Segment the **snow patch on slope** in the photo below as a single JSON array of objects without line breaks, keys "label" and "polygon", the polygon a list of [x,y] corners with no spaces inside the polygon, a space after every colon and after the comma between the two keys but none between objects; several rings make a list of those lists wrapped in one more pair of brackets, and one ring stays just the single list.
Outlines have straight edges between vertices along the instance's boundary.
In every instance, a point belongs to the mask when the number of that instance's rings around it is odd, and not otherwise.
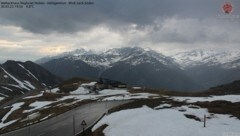
[{"label": "snow patch on slope", "polygon": [[83,87],[79,87],[79,88],[72,92],[69,93],[72,94],[87,94],[91,92],[87,89]]},{"label": "snow patch on slope", "polygon": [[16,82],[17,82],[20,87],[26,89],[27,90],[31,90],[29,88],[25,86],[25,84],[17,79],[9,73],[3,68],[1,67],[4,72]]},{"label": "snow patch on slope", "polygon": [[25,113],[28,112],[26,113],[31,112],[35,110],[40,109],[46,106],[51,104],[52,103],[54,102],[52,101],[37,101],[35,102],[30,104],[29,106],[34,108],[29,110],[24,110],[23,113]]},{"label": "snow patch on slope", "polygon": [[37,89],[28,81],[24,80],[25,85],[26,85],[32,89]]},{"label": "snow patch on slope", "polygon": [[41,93],[36,95],[25,97],[22,99],[29,99],[33,98],[42,97],[44,92],[45,91],[41,91]]},{"label": "snow patch on slope", "polygon": [[18,65],[28,72],[30,75],[38,81],[39,81],[31,72],[22,65],[18,63]]},{"label": "snow patch on slope", "polygon": [[2,93],[0,93],[0,95],[4,96],[5,97],[9,97],[9,96]]},{"label": "snow patch on slope", "polygon": [[19,102],[21,103],[17,103],[13,104],[11,110],[6,114],[5,115],[1,120],[0,127],[1,128],[2,128],[11,124],[17,121],[18,120],[15,120],[4,123],[5,121],[9,116],[10,115],[15,111],[19,109],[20,109],[20,107],[25,103],[23,102]]},{"label": "snow patch on slope", "polygon": [[13,90],[9,88],[2,86],[0,87],[4,89],[12,92]]},{"label": "snow patch on slope", "polygon": [[3,97],[0,97],[0,101],[1,101],[6,98]]}]

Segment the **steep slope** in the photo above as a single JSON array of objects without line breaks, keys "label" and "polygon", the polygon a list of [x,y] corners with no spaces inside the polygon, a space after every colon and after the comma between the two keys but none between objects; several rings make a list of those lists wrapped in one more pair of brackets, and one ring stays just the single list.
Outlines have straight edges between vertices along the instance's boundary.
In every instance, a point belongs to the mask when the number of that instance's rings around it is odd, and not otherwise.
[{"label": "steep slope", "polygon": [[13,61],[8,61],[1,65],[0,66],[0,95],[6,97],[19,94],[23,94],[24,92],[36,89],[46,88],[49,87],[54,86],[60,82],[60,79],[49,72],[40,66],[32,62],[28,61],[24,63],[23,62]]}]

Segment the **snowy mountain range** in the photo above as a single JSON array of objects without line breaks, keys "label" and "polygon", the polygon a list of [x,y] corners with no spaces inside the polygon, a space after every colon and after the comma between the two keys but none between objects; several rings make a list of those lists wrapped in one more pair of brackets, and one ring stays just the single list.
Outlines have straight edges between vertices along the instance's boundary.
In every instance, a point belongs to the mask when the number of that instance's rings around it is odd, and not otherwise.
[{"label": "snowy mountain range", "polygon": [[34,63],[29,61],[25,62],[12,61],[8,61],[1,65],[0,66],[0,96],[6,97],[19,94],[23,94],[25,92],[38,89],[41,89],[53,86],[60,82],[60,79],[49,72],[40,66]]},{"label": "snowy mountain range", "polygon": [[139,86],[143,86],[155,88],[165,88],[175,90],[200,90],[230,82],[240,79],[240,50],[230,51],[225,51],[203,50],[199,49],[186,51],[177,52],[170,55],[166,55],[150,49],[145,49],[137,47],[125,47],[123,48],[118,48],[110,49],[106,51],[98,53],[81,49],[76,50],[71,52],[67,52],[56,56],[43,58],[37,61],[37,62],[51,72],[66,79],[77,76],[88,78],[96,79],[100,77],[103,77],[112,79],[127,83],[131,85]]},{"label": "snowy mountain range", "polygon": [[133,59],[142,55],[146,55],[149,57],[155,58],[156,60],[168,65],[171,64],[168,62],[172,61],[172,59],[163,55],[152,50],[145,50],[141,48],[135,47],[132,48],[116,48],[108,50],[104,52],[96,53],[92,50],[88,51],[83,49],[78,49],[70,52],[66,52],[55,56],[47,57],[42,58],[36,61],[36,63],[41,64],[45,63],[51,60],[62,58],[64,58],[70,60],[81,60],[90,65],[94,67],[107,68],[108,68],[114,65],[115,63],[124,61],[129,63],[130,64],[135,65],[140,64],[146,61],[152,62],[149,60],[142,60],[142,58],[137,59]]},{"label": "snowy mountain range", "polygon": [[187,71],[188,76],[195,80],[205,88],[207,89],[207,88],[231,82],[235,80],[239,80],[240,78],[240,50],[217,51],[211,50],[204,50],[198,49],[196,50],[192,50],[183,52],[179,52],[171,55],[173,56],[170,57],[174,58],[175,62],[176,62],[182,66],[180,67],[186,71]]},{"label": "snowy mountain range", "polygon": [[[63,55],[56,56],[51,60],[41,64],[44,67],[54,74],[62,77],[66,79],[71,78],[77,76],[85,78],[97,79],[100,77],[106,78],[119,81],[135,86],[142,86],[156,88],[166,88],[176,90],[180,90],[184,89],[189,90],[196,89],[200,86],[195,85],[197,84],[187,76],[184,71],[180,69],[178,64],[174,62],[172,58],[166,56],[160,53],[158,53],[152,50],[145,50],[141,48],[135,47],[127,47],[123,48],[116,48],[105,51],[106,52],[96,53],[87,51],[83,52],[77,54],[76,51],[70,52]],[[44,58],[37,62],[39,62],[46,58]],[[174,83],[174,85],[171,84]]]},{"label": "snowy mountain range", "polygon": [[179,52],[176,53],[171,55],[172,59],[173,57],[175,61],[176,62],[182,66],[182,68],[186,69],[189,68],[201,65],[216,66],[220,66],[227,69],[235,68],[239,68],[240,66],[240,50],[221,51],[209,50],[196,49],[194,50]]}]

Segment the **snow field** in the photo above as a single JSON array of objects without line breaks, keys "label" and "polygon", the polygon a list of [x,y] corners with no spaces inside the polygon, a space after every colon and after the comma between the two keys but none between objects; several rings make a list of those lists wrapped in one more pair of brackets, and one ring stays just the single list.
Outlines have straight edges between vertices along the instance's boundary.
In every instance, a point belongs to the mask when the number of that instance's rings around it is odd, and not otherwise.
[{"label": "snow field", "polygon": [[203,122],[201,122],[191,119],[185,117],[184,114],[193,114],[202,118],[205,114],[209,115],[206,109],[192,109],[185,106],[181,107],[186,109],[186,112],[180,112],[177,108],[154,110],[148,107],[144,106],[141,108],[120,111],[106,116],[95,125],[92,130],[94,131],[99,127],[104,124],[110,125],[103,131],[106,136],[121,136],[125,135],[136,136],[179,136],[221,136],[227,132],[231,132],[240,133],[240,122],[238,119],[229,117],[229,115],[223,115],[215,114],[213,118],[207,120],[207,125],[205,129],[203,126]]}]

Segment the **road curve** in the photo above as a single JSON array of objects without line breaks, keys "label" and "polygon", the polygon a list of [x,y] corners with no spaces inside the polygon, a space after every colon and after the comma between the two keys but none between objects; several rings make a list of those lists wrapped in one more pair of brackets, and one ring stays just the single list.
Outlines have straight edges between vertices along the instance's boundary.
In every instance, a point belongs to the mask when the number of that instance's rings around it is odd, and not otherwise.
[{"label": "road curve", "polygon": [[[95,102],[83,105],[77,108],[62,114],[58,116],[42,122],[14,131],[4,134],[0,135],[3,136],[73,136],[74,134],[74,127],[73,122],[75,122],[75,134],[81,131],[83,131],[82,130],[81,124],[82,120],[85,120],[87,124],[86,128],[90,125],[91,125],[105,113],[107,109],[129,102],[130,101],[109,101],[105,102]],[[75,121],[73,121],[73,116],[75,117]]]}]

